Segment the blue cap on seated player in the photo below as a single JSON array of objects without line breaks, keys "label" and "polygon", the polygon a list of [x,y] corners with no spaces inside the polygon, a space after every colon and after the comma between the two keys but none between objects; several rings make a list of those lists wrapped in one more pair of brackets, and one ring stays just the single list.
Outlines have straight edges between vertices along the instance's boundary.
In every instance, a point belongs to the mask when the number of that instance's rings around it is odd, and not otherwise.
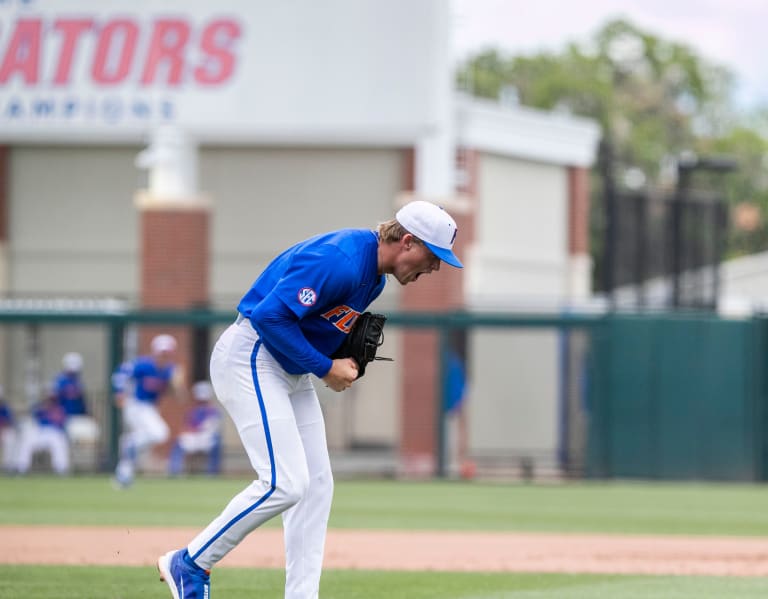
[{"label": "blue cap on seated player", "polygon": [[404,205],[395,215],[396,220],[410,233],[421,241],[441,260],[457,268],[463,268],[462,264],[452,250],[457,235],[457,225],[453,218],[442,208],[430,202],[417,200]]}]

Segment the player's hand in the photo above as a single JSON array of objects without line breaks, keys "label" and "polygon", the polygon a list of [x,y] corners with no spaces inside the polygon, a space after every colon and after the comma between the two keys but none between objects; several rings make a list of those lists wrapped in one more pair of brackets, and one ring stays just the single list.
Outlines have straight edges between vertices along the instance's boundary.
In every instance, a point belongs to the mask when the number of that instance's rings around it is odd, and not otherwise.
[{"label": "player's hand", "polygon": [[358,375],[358,367],[356,362],[351,358],[333,359],[332,367],[322,380],[325,382],[328,387],[337,392],[343,391],[350,387]]}]

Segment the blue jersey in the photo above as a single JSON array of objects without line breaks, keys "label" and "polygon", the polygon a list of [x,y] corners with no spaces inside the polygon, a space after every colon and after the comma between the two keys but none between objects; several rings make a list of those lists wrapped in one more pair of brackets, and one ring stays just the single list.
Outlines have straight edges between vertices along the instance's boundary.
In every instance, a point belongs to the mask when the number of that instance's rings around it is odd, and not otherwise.
[{"label": "blue jersey", "polygon": [[41,426],[59,429],[63,431],[66,418],[66,414],[63,408],[55,397],[53,397],[37,404],[32,411],[32,415],[36,422]]},{"label": "blue jersey", "polygon": [[53,388],[60,404],[68,416],[86,414],[86,410],[84,394],[84,389],[78,374],[71,372],[62,372],[55,379]]},{"label": "blue jersey", "polygon": [[7,427],[13,427],[15,424],[15,419],[12,411],[9,405],[4,401],[0,401],[0,429]]},{"label": "blue jersey", "polygon": [[221,416],[220,411],[214,406],[207,405],[195,407],[187,413],[186,420],[187,430],[192,431],[201,431],[207,428],[217,426]]},{"label": "blue jersey", "polygon": [[144,356],[123,364],[113,377],[113,384],[115,391],[128,394],[131,384],[134,397],[138,400],[154,404],[167,389],[173,375],[174,365],[170,364],[160,368],[152,357]]},{"label": "blue jersey", "polygon": [[250,320],[265,346],[286,371],[291,374],[313,373],[320,378],[329,371],[332,363],[330,356],[339,348],[357,318],[382,291],[387,279],[378,273],[378,237],[375,231],[361,229],[344,229],[311,238],[291,247],[274,259],[238,304],[238,312]]}]

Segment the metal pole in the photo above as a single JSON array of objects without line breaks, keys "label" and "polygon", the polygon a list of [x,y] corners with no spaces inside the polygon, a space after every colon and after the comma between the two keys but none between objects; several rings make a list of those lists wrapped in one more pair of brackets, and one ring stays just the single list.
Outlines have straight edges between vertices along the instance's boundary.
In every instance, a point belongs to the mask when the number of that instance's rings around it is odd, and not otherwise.
[{"label": "metal pole", "polygon": [[721,288],[721,278],[720,267],[725,247],[725,239],[728,223],[728,213],[725,204],[722,200],[716,200],[713,206],[713,218],[714,240],[713,273],[712,306],[713,310],[717,311],[719,303],[719,296]]},{"label": "metal pole", "polygon": [[672,203],[671,226],[671,249],[672,277],[672,309],[679,309],[681,302],[680,281],[682,269],[682,255],[683,245],[682,241],[683,215],[683,209],[685,204],[690,178],[691,169],[688,165],[678,164],[678,180]]},{"label": "metal pole", "polygon": [[27,328],[27,346],[25,370],[25,385],[26,407],[29,409],[35,404],[45,397],[45,393],[41,379],[40,352],[40,325],[37,323],[30,323]]},{"label": "metal pole", "polygon": [[615,309],[615,298],[614,294],[615,278],[616,226],[616,188],[613,170],[613,147],[609,140],[603,139],[600,146],[600,166],[602,174],[604,188],[603,192],[605,205],[605,222],[603,256],[603,271],[602,275],[603,285],[611,310]]},{"label": "metal pole", "polygon": [[109,438],[108,467],[111,471],[116,467],[119,456],[119,438],[122,430],[121,411],[115,404],[111,388],[112,375],[122,363],[123,358],[124,322],[120,319],[113,319],[109,324],[109,356],[107,377],[108,387],[107,396],[109,420]]},{"label": "metal pole", "polygon": [[646,192],[639,192],[635,197],[636,238],[635,275],[635,284],[637,292],[637,304],[643,310],[646,306],[646,287],[645,283],[647,275],[648,251],[648,244],[647,205],[650,200],[650,195]]},{"label": "metal pole", "polygon": [[439,328],[438,344],[439,362],[439,381],[437,386],[436,409],[436,477],[441,478],[446,478],[448,474],[447,443],[446,400],[448,389],[448,378],[449,374],[448,363],[448,354],[450,346],[450,334],[451,330],[449,326],[444,325]]}]

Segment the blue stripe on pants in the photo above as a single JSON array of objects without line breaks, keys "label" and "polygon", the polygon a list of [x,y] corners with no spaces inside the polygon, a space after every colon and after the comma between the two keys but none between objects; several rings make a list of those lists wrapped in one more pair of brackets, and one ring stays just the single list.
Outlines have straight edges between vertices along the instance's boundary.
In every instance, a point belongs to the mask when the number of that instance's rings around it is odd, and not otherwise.
[{"label": "blue stripe on pants", "polygon": [[255,391],[258,399],[265,435],[269,456],[271,468],[271,474],[270,489],[257,501],[252,505],[233,518],[224,526],[190,558],[194,561],[213,543],[230,528],[262,504],[274,493],[276,486],[276,468],[272,440],[267,418],[266,410],[260,386],[258,380],[256,365],[256,359],[258,351],[261,346],[261,340],[257,340],[255,344],[251,355],[250,362],[253,382]]}]

